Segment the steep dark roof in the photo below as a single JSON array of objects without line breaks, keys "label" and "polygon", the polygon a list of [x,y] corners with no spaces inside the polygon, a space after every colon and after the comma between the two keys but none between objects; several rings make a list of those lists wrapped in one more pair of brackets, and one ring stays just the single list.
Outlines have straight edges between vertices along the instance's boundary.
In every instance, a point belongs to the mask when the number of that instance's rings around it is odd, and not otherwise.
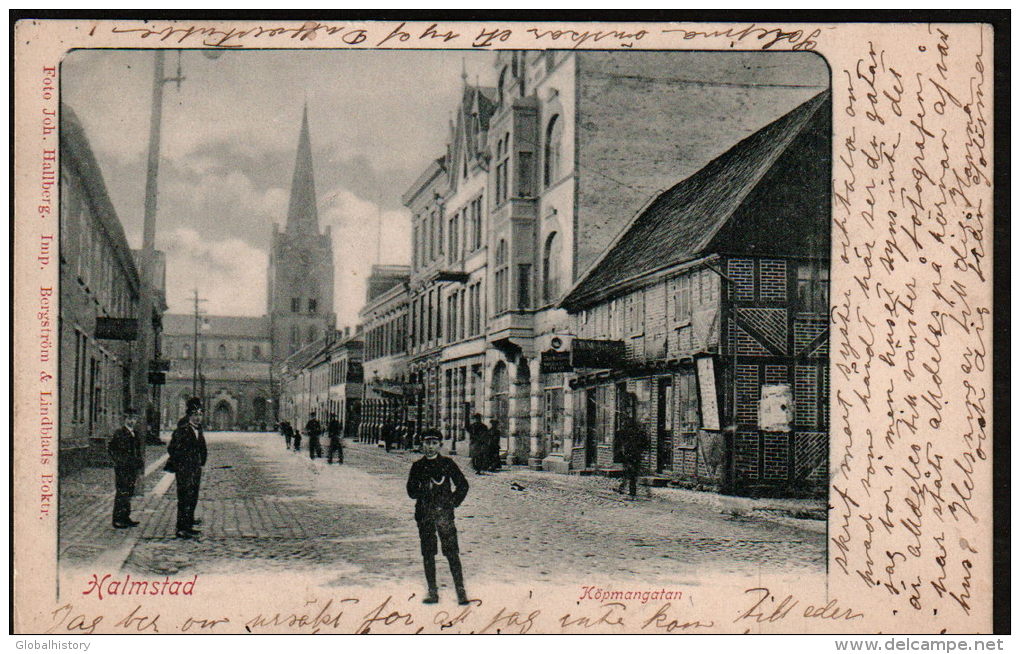
[{"label": "steep dark roof", "polygon": [[653,199],[630,223],[604,253],[581,277],[560,304],[567,309],[581,309],[611,295],[613,288],[625,282],[692,259],[711,250],[717,234],[727,226],[752,191],[764,181],[777,161],[816,116],[829,118],[823,107],[829,107],[830,94],[826,90],[738,143],[695,173]]}]

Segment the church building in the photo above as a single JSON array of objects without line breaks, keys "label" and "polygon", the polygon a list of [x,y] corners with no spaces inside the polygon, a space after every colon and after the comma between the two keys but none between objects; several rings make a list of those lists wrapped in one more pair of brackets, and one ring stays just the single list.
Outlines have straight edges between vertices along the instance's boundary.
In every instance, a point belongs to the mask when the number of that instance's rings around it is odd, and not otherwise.
[{"label": "church building", "polygon": [[171,428],[183,413],[186,399],[196,393],[204,399],[209,427],[220,430],[253,430],[272,429],[278,415],[282,363],[289,355],[335,330],[336,317],[333,306],[334,268],[330,227],[319,229],[307,105],[303,112],[286,222],[282,230],[274,222],[269,255],[266,315],[254,317],[203,315],[196,321],[194,314],[167,314],[163,356],[171,361],[165,394],[164,428]]}]

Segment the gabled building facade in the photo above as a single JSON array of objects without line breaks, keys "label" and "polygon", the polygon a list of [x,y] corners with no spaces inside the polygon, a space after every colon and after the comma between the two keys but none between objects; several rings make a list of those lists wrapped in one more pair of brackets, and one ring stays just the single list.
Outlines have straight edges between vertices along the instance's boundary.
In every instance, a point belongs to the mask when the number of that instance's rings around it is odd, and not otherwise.
[{"label": "gabled building facade", "polygon": [[573,427],[568,447],[572,468],[596,470],[620,466],[617,427],[628,399],[636,400],[637,415],[651,439],[645,468],[669,479],[742,493],[824,493],[828,474],[828,303],[831,99],[826,91],[749,136],[691,176],[655,198],[591,266],[561,302],[575,319],[574,352],[597,343],[603,357],[575,367],[571,388]]}]

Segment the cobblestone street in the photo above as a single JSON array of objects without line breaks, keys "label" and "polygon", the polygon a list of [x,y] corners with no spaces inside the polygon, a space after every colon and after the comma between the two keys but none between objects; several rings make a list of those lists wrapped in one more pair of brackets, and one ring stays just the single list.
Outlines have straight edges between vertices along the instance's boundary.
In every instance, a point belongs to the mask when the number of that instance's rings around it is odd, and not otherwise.
[{"label": "cobblestone street", "polygon": [[[338,466],[285,450],[281,437],[274,434],[210,433],[208,463],[204,471],[197,515],[202,519],[201,536],[193,540],[174,539],[175,487],[157,459],[166,450],[150,448],[144,493],[135,498],[133,517],[142,523],[136,529],[114,530],[110,525],[112,470],[88,469],[62,486],[60,548],[62,566],[103,567],[141,575],[214,574],[270,571],[316,573],[328,585],[421,582],[420,560],[412,503],[403,490],[407,472],[417,453],[391,452],[358,443],[346,445],[346,464]],[[770,521],[690,500],[690,491],[657,488],[633,501],[614,492],[616,482],[607,478],[567,476],[515,468],[491,475],[473,475],[465,457],[456,457],[472,488],[457,517],[466,575],[495,583],[533,582],[570,583],[589,576],[651,578],[664,582],[689,583],[708,570],[714,573],[823,573],[826,537],[815,520]],[[440,584],[449,585],[448,572],[440,561]]]}]

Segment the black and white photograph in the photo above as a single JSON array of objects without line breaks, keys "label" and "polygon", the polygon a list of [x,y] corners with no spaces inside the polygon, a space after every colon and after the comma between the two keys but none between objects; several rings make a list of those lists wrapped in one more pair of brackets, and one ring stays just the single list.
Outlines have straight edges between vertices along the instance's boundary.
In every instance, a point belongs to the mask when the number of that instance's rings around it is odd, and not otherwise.
[{"label": "black and white photograph", "polygon": [[824,573],[829,427],[828,326],[831,112],[828,65],[814,53],[500,51],[496,52],[248,52],[80,50],[62,63],[61,354],[61,567],[112,561],[123,574],[185,576],[232,571],[317,571],[333,583],[404,582],[426,602],[469,602],[478,582],[572,583],[592,571],[619,581],[653,578],[679,584],[708,572]]},{"label": "black and white photograph", "polygon": [[1008,320],[1008,301],[994,304],[995,175],[1002,172],[992,123],[1002,87],[1002,25],[938,14],[945,22],[766,20],[538,20],[497,12],[442,21],[418,14],[290,20],[280,16],[21,18],[12,31],[15,94],[12,247],[12,616],[20,632],[87,638],[108,634],[686,634],[829,634],[839,649],[926,649],[886,634],[1000,632],[1008,532],[1000,504],[1009,487],[992,435],[1003,405],[993,368],[994,321]]}]

